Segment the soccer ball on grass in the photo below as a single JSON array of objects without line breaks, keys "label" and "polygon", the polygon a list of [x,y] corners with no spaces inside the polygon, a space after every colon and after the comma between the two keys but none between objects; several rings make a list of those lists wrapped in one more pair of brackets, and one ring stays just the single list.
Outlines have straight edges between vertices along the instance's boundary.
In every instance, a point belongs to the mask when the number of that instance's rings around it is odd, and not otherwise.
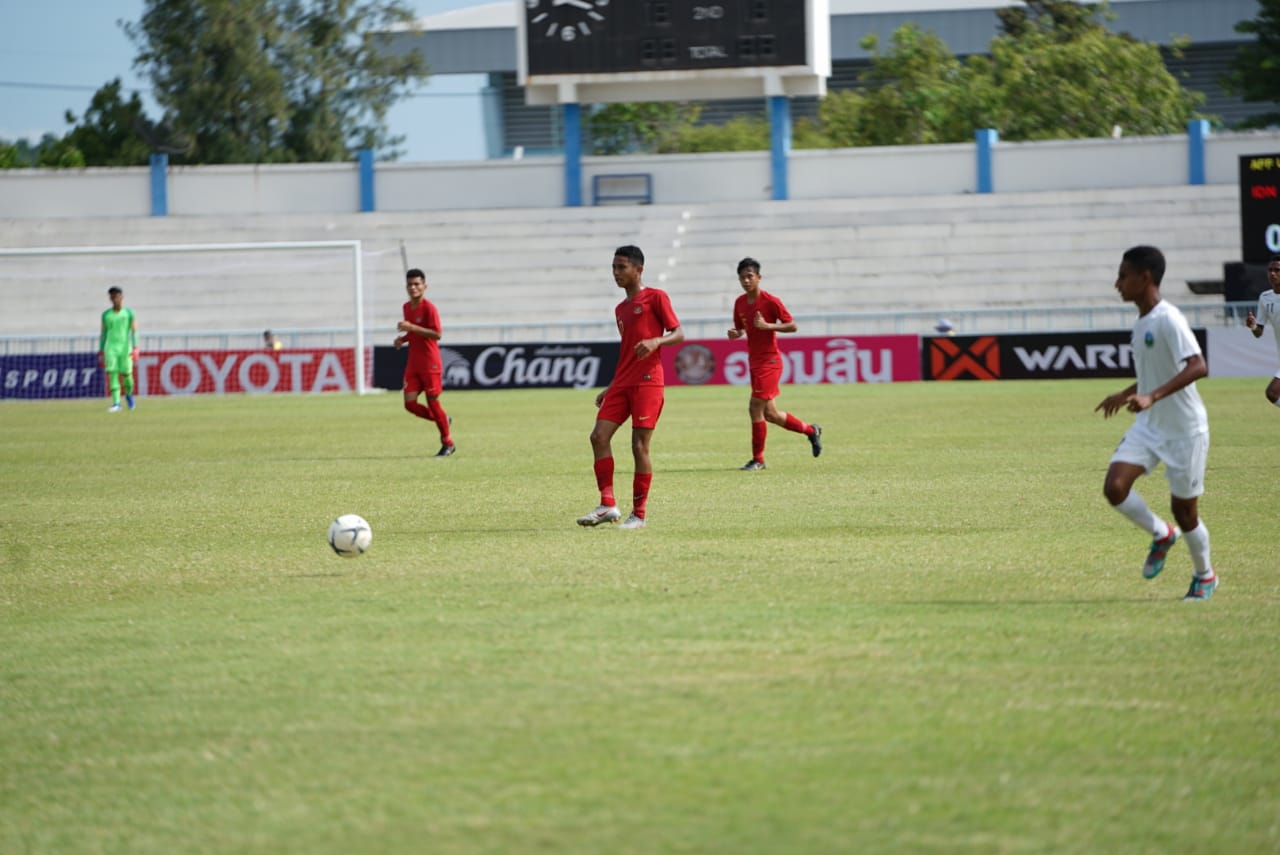
[{"label": "soccer ball on grass", "polygon": [[344,557],[355,557],[364,553],[371,545],[372,531],[366,520],[355,514],[345,514],[338,517],[330,524],[328,532],[328,543],[337,554]]}]

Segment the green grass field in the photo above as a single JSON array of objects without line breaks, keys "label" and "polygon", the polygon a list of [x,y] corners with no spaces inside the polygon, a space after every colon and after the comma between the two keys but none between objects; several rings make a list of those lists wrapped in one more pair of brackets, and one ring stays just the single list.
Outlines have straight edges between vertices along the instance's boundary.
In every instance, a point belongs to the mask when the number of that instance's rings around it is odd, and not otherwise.
[{"label": "green grass field", "polygon": [[[108,416],[103,401],[0,404],[5,504],[0,531],[0,853],[389,853],[1275,852],[1280,849],[1280,603],[1275,542],[1277,413],[1262,397],[1263,380],[1201,382],[1214,431],[1207,493],[1201,503],[1223,585],[1210,603],[1182,603],[1192,565],[1182,544],[1154,582],[1139,576],[1148,538],[1107,506],[1100,489],[1108,458],[1131,416],[1105,421],[1092,408],[1122,381],[786,387],[780,405],[824,426],[825,454],[815,461],[802,437],[771,429],[767,472],[737,472],[750,455],[745,392],[724,388],[673,388],[654,442],[655,473],[647,531],[578,528],[573,519],[597,503],[588,443],[594,390],[447,393],[459,454],[437,461],[435,428],[402,412],[398,395],[143,399],[137,412]],[[333,556],[324,540],[330,518],[360,512],[375,529],[372,551],[354,561]],[[632,465],[625,431],[616,438],[619,495],[628,495]],[[1167,514],[1167,485],[1161,472],[1138,483],[1152,506]]]}]

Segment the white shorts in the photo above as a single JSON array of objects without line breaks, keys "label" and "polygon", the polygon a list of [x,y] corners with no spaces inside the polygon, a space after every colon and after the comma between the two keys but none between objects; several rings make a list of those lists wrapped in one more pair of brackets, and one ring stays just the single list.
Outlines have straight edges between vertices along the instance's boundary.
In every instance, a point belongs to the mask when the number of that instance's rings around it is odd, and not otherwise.
[{"label": "white shorts", "polygon": [[1163,461],[1172,496],[1182,499],[1198,498],[1204,491],[1204,482],[1209,446],[1209,436],[1207,432],[1188,437],[1162,441],[1157,440],[1145,431],[1131,428],[1122,439],[1110,461],[1141,465],[1149,475],[1159,463]]}]

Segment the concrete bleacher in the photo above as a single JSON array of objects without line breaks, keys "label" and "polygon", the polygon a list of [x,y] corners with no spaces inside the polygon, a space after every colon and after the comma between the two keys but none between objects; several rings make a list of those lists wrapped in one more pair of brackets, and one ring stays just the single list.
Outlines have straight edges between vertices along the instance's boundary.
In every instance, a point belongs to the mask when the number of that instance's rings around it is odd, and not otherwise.
[{"label": "concrete bleacher", "polygon": [[[764,288],[777,291],[796,315],[918,310],[944,315],[984,308],[1057,308],[1106,305],[1119,301],[1112,287],[1121,251],[1136,243],[1152,243],[1164,249],[1170,263],[1163,293],[1176,304],[1221,303],[1222,296],[1192,293],[1188,281],[1220,279],[1224,262],[1239,258],[1239,202],[1234,185],[1040,193],[769,202],[305,216],[7,221],[4,247],[140,245],[358,239],[363,243],[366,327],[373,341],[390,340],[403,298],[402,244],[410,265],[424,268],[446,326],[462,327],[454,341],[493,334],[467,326],[599,321],[586,335],[611,332],[612,308],[620,297],[609,271],[614,246],[634,242],[647,252],[646,283],[668,290],[682,319],[715,318],[724,327],[737,294],[736,261],[748,254],[763,262]],[[348,325],[354,312],[349,254],[302,251],[229,255],[0,258],[0,282],[7,300],[0,335],[94,333],[109,284],[121,284],[145,331],[304,329]]]}]

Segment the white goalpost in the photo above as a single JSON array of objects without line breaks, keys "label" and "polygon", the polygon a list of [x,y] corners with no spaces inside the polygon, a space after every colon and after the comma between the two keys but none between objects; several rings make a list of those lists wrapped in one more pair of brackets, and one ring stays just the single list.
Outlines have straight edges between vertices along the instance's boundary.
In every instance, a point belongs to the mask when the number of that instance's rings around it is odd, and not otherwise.
[{"label": "white goalpost", "polygon": [[[0,248],[0,292],[5,295],[7,310],[0,318],[0,357],[6,362],[0,397],[76,397],[82,394],[20,394],[26,385],[74,382],[71,373],[91,350],[96,361],[98,317],[109,305],[107,287],[123,288],[126,306],[136,311],[143,350],[139,370],[152,379],[156,394],[237,391],[301,391],[298,378],[316,369],[313,358],[330,377],[341,372],[341,386],[366,394],[371,372],[366,336],[365,254],[361,240],[242,242]],[[284,348],[276,353],[262,352],[265,329],[278,333]],[[77,355],[66,367],[49,360],[59,351]],[[345,351],[349,342],[349,365],[335,367],[334,350]],[[241,357],[236,367],[233,359],[217,360],[218,352],[235,352]],[[151,353],[173,352],[172,366]],[[213,383],[197,388],[196,374]],[[273,379],[269,390],[261,380],[264,372]],[[156,385],[163,377],[167,392]]]}]

